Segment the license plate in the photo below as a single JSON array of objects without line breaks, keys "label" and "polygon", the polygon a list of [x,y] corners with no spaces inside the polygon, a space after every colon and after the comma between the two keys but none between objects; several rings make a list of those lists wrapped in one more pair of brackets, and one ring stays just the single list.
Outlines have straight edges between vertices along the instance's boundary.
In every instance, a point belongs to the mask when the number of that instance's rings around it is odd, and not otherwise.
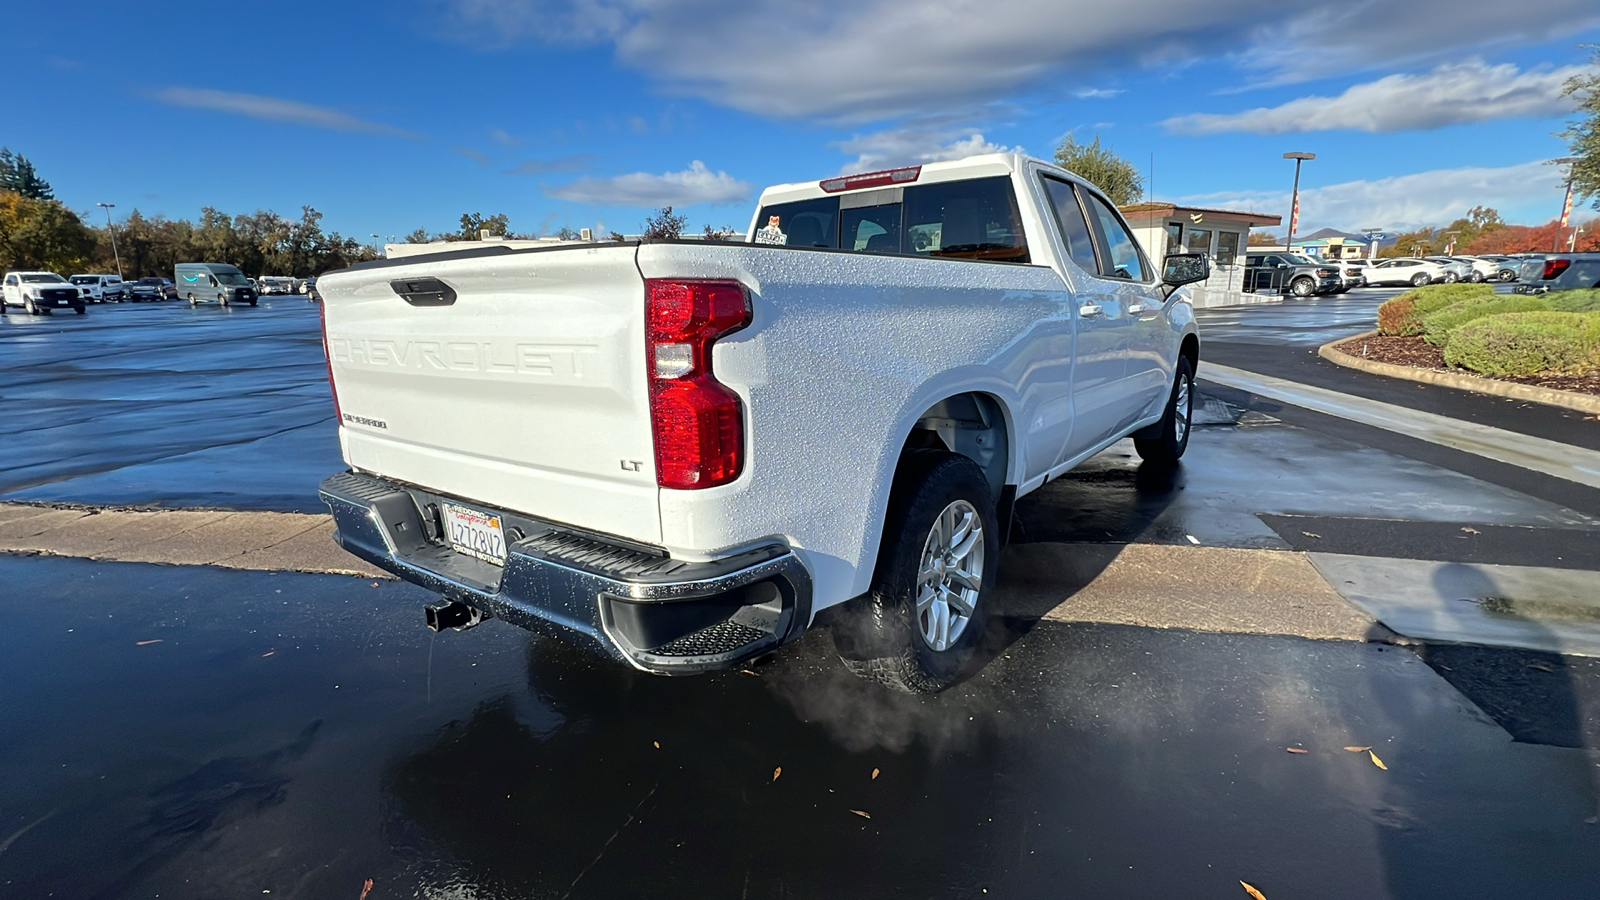
[{"label": "license plate", "polygon": [[445,530],[455,551],[498,565],[505,565],[506,547],[501,517],[454,504],[443,504]]}]

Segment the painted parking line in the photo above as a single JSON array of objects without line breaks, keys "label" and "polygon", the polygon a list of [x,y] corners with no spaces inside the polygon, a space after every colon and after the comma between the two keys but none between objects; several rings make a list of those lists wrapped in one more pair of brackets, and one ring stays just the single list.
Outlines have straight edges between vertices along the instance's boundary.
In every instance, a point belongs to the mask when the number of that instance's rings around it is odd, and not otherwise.
[{"label": "painted parking line", "polygon": [[1197,378],[1305,409],[1371,426],[1587,486],[1600,489],[1600,453],[1549,440],[1425,412],[1220,365],[1205,364]]}]

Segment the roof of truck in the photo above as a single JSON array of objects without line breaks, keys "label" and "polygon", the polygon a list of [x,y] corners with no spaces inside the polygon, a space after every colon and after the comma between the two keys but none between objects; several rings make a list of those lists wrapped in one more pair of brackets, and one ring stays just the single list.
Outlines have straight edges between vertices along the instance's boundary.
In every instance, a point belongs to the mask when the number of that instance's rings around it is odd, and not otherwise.
[{"label": "roof of truck", "polygon": [[[933,183],[985,176],[1009,175],[1032,163],[1050,166],[1054,164],[1015,153],[995,153],[971,156],[956,160],[932,162],[874,172],[854,173],[811,181],[772,185],[764,189],[760,198],[761,205],[779,202],[788,202],[879,189]],[[907,173],[903,180],[887,181],[872,176],[888,176],[893,173]],[[860,187],[843,186],[849,180],[865,181]]]}]

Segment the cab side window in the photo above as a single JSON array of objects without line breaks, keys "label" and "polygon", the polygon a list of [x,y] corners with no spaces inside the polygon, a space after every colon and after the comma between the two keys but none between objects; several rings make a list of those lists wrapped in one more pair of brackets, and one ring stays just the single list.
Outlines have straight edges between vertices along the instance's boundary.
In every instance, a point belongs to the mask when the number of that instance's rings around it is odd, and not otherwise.
[{"label": "cab side window", "polygon": [[1087,193],[1086,199],[1104,240],[1104,247],[1108,252],[1102,262],[1101,273],[1108,277],[1137,281],[1146,281],[1145,268],[1137,244],[1111,208],[1098,197]]},{"label": "cab side window", "polygon": [[1044,178],[1043,182],[1069,255],[1078,266],[1090,274],[1099,272],[1091,234],[1075,188],[1069,183],[1052,178]]}]

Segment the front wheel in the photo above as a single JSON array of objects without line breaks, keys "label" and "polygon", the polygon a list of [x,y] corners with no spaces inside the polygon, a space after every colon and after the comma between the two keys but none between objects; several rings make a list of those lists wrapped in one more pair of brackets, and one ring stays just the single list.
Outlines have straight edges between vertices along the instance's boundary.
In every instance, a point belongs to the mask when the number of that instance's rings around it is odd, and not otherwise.
[{"label": "front wheel", "polygon": [[1431,281],[1428,275],[1424,273],[1418,273],[1411,278],[1411,284],[1416,287],[1426,286]]},{"label": "front wheel", "polygon": [[1517,276],[1517,273],[1511,270],[1504,270],[1499,273],[1499,280],[1502,282],[1510,282],[1516,280]]},{"label": "front wheel", "polygon": [[1315,290],[1315,285],[1311,279],[1302,277],[1294,280],[1291,284],[1291,292],[1294,296],[1303,298],[1311,296]]},{"label": "front wheel", "polygon": [[74,308],[77,315],[86,315],[87,310],[85,306],[80,305]]},{"label": "front wheel", "polygon": [[1160,465],[1174,465],[1185,453],[1191,429],[1194,399],[1193,380],[1193,366],[1187,356],[1180,356],[1176,367],[1173,385],[1162,419],[1152,430],[1159,429],[1153,437],[1134,437],[1135,450],[1142,460]]},{"label": "front wheel", "polygon": [[1449,284],[1457,283],[1461,278],[1455,273],[1451,272],[1444,275],[1444,283]]},{"label": "front wheel", "polygon": [[960,680],[983,640],[988,614],[987,589],[993,584],[1000,548],[994,504],[984,472],[969,458],[941,451],[912,450],[902,459],[892,492],[871,592],[842,611],[832,630],[843,663],[855,674],[907,693],[935,693]]},{"label": "front wheel", "polygon": [[31,299],[25,299],[23,306],[24,310],[27,315],[34,316],[39,314],[38,310]]}]

